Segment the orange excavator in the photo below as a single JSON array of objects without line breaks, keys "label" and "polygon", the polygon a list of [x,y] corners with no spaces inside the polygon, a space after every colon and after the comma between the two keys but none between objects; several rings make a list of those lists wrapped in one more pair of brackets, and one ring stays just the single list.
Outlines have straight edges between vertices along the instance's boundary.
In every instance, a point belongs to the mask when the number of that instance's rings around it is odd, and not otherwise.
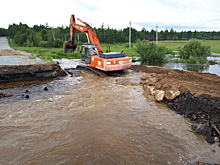
[{"label": "orange excavator", "polygon": [[130,67],[131,67],[132,60],[131,57],[127,57],[124,52],[119,52],[103,53],[101,46],[98,39],[95,31],[88,23],[84,22],[78,18],[76,19],[85,25],[82,25],[76,24],[75,17],[74,15],[71,15],[70,22],[70,41],[65,41],[63,44],[63,48],[65,53],[68,52],[74,52],[77,46],[75,42],[75,29],[76,29],[86,34],[88,41],[89,42],[83,45],[80,52],[81,56],[81,60],[85,65],[105,71],[114,71],[126,69]]}]

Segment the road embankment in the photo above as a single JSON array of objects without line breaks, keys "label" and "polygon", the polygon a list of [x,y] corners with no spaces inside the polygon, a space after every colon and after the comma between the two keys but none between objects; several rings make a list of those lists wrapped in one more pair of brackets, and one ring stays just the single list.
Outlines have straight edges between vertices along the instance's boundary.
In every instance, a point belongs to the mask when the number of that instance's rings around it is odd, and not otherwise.
[{"label": "road embankment", "polygon": [[9,66],[8,65],[0,66],[0,83],[7,82],[23,81],[36,80],[41,80],[52,79],[58,77],[67,75],[65,71],[56,63],[48,63],[46,64],[28,65]]}]

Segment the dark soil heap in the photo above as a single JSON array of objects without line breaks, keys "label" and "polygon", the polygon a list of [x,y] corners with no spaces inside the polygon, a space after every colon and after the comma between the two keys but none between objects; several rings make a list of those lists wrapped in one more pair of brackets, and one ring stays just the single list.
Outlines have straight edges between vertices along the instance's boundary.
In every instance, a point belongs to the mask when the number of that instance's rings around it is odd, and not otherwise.
[{"label": "dark soil heap", "polygon": [[153,66],[132,66],[131,69],[141,72],[146,73],[153,73],[155,78],[157,78],[163,86],[165,84],[175,84],[185,90],[180,91],[181,94],[173,99],[169,100],[165,98],[160,102],[166,104],[170,108],[183,116],[189,118],[193,122],[192,129],[197,133],[206,136],[207,142],[213,143],[219,141],[220,135],[220,77],[216,75],[207,73],[201,73],[191,72],[176,70]]},{"label": "dark soil heap", "polygon": [[[165,103],[168,107],[187,118],[188,118],[195,123],[193,124],[192,125],[192,129],[197,133],[207,137],[207,141],[210,142],[214,142],[215,137],[219,138],[220,134],[219,136],[218,130],[220,130],[220,97],[212,97],[209,95],[205,95],[196,96],[188,91],[183,93],[174,99],[172,100],[163,99],[162,103]],[[217,128],[218,129],[214,129],[213,127]]]}]

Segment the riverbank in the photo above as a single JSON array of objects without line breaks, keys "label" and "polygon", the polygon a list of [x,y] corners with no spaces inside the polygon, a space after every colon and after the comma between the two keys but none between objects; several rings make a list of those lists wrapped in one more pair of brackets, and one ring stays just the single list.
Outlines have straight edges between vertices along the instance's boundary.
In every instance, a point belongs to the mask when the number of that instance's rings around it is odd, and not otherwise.
[{"label": "riverbank", "polygon": [[152,66],[132,66],[132,69],[139,72],[143,72],[140,83],[143,87],[144,91],[143,93],[145,97],[150,98],[155,98],[158,102],[168,105],[166,106],[175,111],[179,114],[191,120],[192,122],[192,129],[197,133],[207,137],[206,138],[207,142],[211,143],[218,142],[220,137],[220,89],[220,77],[216,75],[207,73],[186,72],[186,71],[175,70]]},{"label": "riverbank", "polygon": [[0,52],[0,83],[10,82],[21,81],[43,80],[51,79],[62,76],[66,76],[67,74],[59,65],[58,63],[51,63],[40,60],[42,59],[34,58],[30,58],[31,54],[26,52],[11,50],[13,49],[1,49]]}]

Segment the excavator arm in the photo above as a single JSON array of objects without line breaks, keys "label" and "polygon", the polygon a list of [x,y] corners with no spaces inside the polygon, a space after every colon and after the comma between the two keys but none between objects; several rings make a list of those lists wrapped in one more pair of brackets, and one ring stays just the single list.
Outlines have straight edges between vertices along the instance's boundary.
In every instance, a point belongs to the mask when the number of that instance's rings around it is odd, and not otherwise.
[{"label": "excavator arm", "polygon": [[74,15],[71,15],[70,22],[70,40],[72,45],[76,44],[74,43],[75,35],[75,29],[76,29],[84,33],[85,35],[86,33],[87,38],[89,43],[94,44],[97,46],[97,51],[98,49],[99,54],[103,53],[101,46],[97,37],[97,35],[94,29],[87,23],[78,18],[76,19],[79,21],[83,24],[85,25],[82,25],[76,24],[75,17]]}]

